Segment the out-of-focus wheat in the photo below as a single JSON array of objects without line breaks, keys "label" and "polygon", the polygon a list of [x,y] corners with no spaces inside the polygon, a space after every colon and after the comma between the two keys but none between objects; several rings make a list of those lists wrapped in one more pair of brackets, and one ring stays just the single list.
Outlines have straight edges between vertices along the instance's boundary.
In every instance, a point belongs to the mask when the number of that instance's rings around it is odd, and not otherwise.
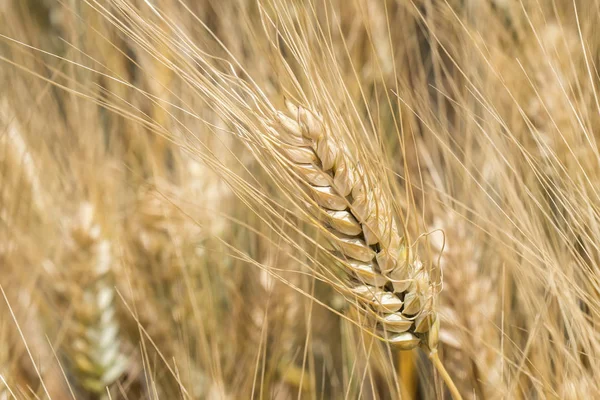
[{"label": "out-of-focus wheat", "polygon": [[440,267],[444,275],[444,289],[441,293],[439,314],[441,319],[440,342],[443,349],[443,358],[461,393],[468,395],[472,394],[474,398],[499,398],[498,390],[501,384],[501,359],[498,329],[499,318],[498,307],[500,301],[501,287],[494,282],[500,282],[499,275],[493,278],[486,276],[480,268],[483,252],[475,243],[479,243],[474,236],[478,234],[477,229],[451,216],[443,221],[434,221],[434,228],[440,229],[443,225],[446,238],[445,244],[442,237],[438,232],[430,237],[433,250],[440,254]]},{"label": "out-of-focus wheat", "polygon": [[72,309],[72,317],[67,326],[65,347],[66,363],[77,377],[77,384],[90,393],[100,396],[106,395],[106,387],[111,385],[127,370],[128,363],[120,337],[120,325],[117,317],[113,270],[116,262],[112,245],[98,220],[97,211],[93,204],[87,202],[80,205],[77,213],[68,224],[68,231],[65,237],[65,250],[54,266],[55,284],[51,289],[55,291],[65,311]]}]

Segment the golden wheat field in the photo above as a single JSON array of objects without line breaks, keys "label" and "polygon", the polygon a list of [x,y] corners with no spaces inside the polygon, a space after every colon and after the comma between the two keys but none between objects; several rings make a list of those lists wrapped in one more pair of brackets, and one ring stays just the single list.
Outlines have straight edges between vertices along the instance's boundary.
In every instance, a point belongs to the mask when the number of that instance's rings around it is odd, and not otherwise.
[{"label": "golden wheat field", "polygon": [[200,399],[217,400],[250,399],[600,399],[600,125],[600,0],[0,0],[0,400],[19,399]]}]

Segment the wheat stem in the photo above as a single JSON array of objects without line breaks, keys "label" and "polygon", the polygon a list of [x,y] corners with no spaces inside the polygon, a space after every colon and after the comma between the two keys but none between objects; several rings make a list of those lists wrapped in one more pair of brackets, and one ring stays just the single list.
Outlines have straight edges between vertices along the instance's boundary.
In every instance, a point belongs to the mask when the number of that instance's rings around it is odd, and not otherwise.
[{"label": "wheat stem", "polygon": [[430,360],[432,361],[434,366],[446,384],[450,392],[453,399],[456,400],[462,400],[462,397],[453,381],[440,359],[438,353],[436,349],[430,351],[429,356]]}]

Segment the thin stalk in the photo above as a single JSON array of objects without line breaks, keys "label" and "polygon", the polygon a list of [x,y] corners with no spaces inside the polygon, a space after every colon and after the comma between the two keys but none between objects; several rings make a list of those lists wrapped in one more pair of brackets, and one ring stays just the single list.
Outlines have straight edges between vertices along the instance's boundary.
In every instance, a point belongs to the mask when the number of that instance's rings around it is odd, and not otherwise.
[{"label": "thin stalk", "polygon": [[429,354],[429,358],[433,363],[436,369],[446,384],[452,396],[453,400],[462,400],[462,397],[452,379],[443,365],[439,357],[437,350],[432,350]]}]

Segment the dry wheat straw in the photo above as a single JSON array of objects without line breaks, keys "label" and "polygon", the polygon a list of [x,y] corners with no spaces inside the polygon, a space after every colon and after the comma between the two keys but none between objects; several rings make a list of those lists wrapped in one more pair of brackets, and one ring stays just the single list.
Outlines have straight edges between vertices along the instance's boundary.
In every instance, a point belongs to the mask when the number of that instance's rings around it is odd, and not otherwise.
[{"label": "dry wheat straw", "polygon": [[311,209],[331,234],[329,238],[347,271],[355,280],[351,292],[372,309],[389,342],[400,349],[411,349],[423,344],[433,349],[437,347],[438,321],[433,306],[433,291],[428,272],[420,261],[409,254],[409,249],[394,220],[392,207],[386,201],[374,178],[367,175],[358,162],[354,161],[348,148],[338,142],[317,114],[287,102],[287,106],[292,118],[279,112],[271,132],[280,140],[282,153],[288,158],[294,171],[306,185],[307,190],[318,206]]}]

